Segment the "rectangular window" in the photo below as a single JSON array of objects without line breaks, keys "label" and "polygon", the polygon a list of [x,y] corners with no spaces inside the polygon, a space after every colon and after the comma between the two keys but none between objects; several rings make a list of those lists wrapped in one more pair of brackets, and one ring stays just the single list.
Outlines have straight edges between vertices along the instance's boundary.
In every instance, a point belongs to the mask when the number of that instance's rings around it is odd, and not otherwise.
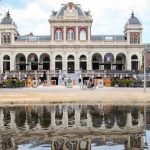
[{"label": "rectangular window", "polygon": [[11,33],[8,33],[4,32],[2,33],[1,34],[1,40],[2,44],[11,44]]}]

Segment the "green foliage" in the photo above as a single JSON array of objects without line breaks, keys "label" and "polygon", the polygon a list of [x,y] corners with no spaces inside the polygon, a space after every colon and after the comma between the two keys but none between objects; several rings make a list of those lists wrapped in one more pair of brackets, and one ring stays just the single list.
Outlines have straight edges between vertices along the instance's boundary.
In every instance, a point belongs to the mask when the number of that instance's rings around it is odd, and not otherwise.
[{"label": "green foliage", "polygon": [[16,88],[19,87],[17,88],[21,87],[25,87],[25,81],[24,80],[14,79],[6,79],[8,80],[3,81],[3,86],[5,87],[12,88]]},{"label": "green foliage", "polygon": [[112,81],[112,86],[125,87],[129,87],[130,84],[135,82],[134,81],[133,79],[115,79],[113,80]]}]

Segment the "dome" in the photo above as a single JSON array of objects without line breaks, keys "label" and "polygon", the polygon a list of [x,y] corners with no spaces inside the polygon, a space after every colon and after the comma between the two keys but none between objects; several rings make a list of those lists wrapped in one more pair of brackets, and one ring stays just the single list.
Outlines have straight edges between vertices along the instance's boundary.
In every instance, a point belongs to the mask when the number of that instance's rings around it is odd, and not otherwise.
[{"label": "dome", "polygon": [[5,16],[1,21],[1,24],[15,24],[13,20],[10,15],[9,11],[8,11]]},{"label": "dome", "polygon": [[141,24],[138,18],[134,16],[134,13],[132,12],[131,16],[128,21],[128,24]]}]

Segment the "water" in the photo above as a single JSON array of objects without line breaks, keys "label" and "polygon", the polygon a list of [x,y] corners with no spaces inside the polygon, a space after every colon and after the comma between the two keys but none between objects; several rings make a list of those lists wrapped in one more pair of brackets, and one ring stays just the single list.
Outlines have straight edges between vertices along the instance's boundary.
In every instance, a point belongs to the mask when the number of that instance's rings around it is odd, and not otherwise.
[{"label": "water", "polygon": [[127,150],[132,149],[139,150],[150,149],[150,106],[110,105],[96,104],[90,105],[92,104],[54,104],[52,105],[33,105],[11,106],[0,106],[0,150],[115,150]]}]

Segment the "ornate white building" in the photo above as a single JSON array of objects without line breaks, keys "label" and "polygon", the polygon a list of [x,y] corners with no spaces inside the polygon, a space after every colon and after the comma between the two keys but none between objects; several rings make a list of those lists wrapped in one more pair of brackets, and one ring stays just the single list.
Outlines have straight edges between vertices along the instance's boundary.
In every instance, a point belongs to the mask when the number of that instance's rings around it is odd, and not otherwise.
[{"label": "ornate white building", "polygon": [[61,74],[68,76],[72,74],[83,73],[82,75],[87,76],[91,75],[94,76],[100,76],[105,70],[109,70],[114,71],[121,70],[125,71],[130,70],[138,71],[142,65],[142,53],[143,49],[142,40],[142,25],[139,20],[135,17],[133,12],[124,27],[124,33],[121,35],[92,35],[91,32],[92,21],[93,21],[90,11],[83,11],[80,5],[71,2],[62,5],[59,11],[53,11],[51,15],[49,20],[50,26],[50,32],[51,32],[49,36],[36,36],[32,34],[26,35],[19,35],[16,24],[11,17],[9,11],[2,19],[0,25],[0,69],[1,73],[8,71],[12,71],[37,72],[40,70],[47,70],[47,74],[49,74],[49,79],[52,77],[58,77],[61,69]]}]

